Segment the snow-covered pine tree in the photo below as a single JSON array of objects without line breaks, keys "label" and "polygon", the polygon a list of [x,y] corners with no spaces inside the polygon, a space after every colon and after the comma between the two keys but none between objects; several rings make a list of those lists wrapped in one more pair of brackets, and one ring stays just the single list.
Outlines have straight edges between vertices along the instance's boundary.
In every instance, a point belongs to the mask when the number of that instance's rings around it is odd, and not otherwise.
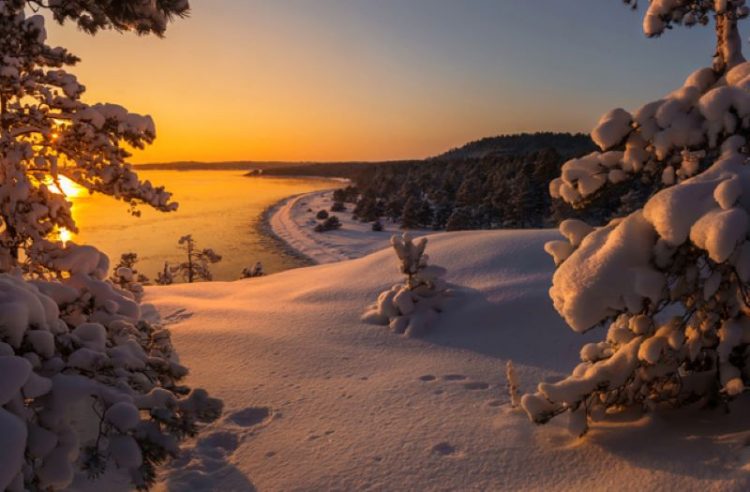
[{"label": "snow-covered pine tree", "polygon": [[750,65],[742,57],[736,23],[748,15],[744,0],[691,1],[654,0],[649,3],[644,22],[646,35],[657,36],[672,24],[707,24],[713,16],[718,39],[713,66],[693,73],[678,90],[631,113],[619,108],[604,115],[591,135],[602,150],[564,164],[561,177],[550,183],[551,193],[580,208],[596,195],[606,193],[617,183],[650,181],[660,190],[648,198],[643,207],[598,229],[576,220],[564,221],[559,228],[566,240],[550,242],[545,247],[558,265],[550,292],[556,308],[575,331],[583,332],[598,326],[608,326],[605,340],[582,347],[581,362],[570,376],[556,383],[540,383],[537,393],[524,395],[522,404],[531,419],[540,424],[559,414],[570,411],[574,432],[585,433],[589,423],[619,408],[638,406],[646,409],[665,404],[676,406],[696,401],[725,402],[743,392],[750,379],[750,215],[750,172],[747,137],[750,133]]},{"label": "snow-covered pine tree", "polygon": [[188,234],[179,239],[178,244],[185,253],[186,257],[185,261],[179,263],[172,268],[172,275],[181,275],[186,282],[191,283],[201,280],[209,281],[213,279],[209,265],[217,263],[222,260],[222,256],[218,254],[209,248],[199,249],[192,235]]},{"label": "snow-covered pine tree", "polygon": [[56,228],[76,229],[59,181],[62,175],[93,192],[106,193],[136,206],[143,203],[165,211],[176,208],[165,191],[139,179],[126,162],[129,155],[122,143],[139,149],[153,140],[155,133],[151,118],[128,113],[123,107],[109,104],[90,105],[80,101],[84,88],[66,69],[78,60],[63,48],[47,45],[44,18],[40,15],[26,16],[27,9],[45,9],[57,22],[72,21],[90,33],[109,28],[161,35],[171,16],[187,14],[186,0],[71,0],[67,1],[2,0],[0,6],[0,490],[58,490],[68,488],[81,467],[93,477],[115,467],[130,475],[133,485],[146,488],[155,479],[155,466],[177,452],[179,440],[196,432],[199,423],[217,419],[222,405],[201,390],[191,390],[178,382],[188,372],[173,355],[169,332],[142,319],[140,307],[131,297],[105,280],[110,260],[93,247],[56,241]]},{"label": "snow-covered pine tree", "polygon": [[415,243],[407,232],[400,237],[395,234],[390,240],[399,261],[399,271],[406,276],[404,283],[394,285],[391,289],[382,292],[375,303],[368,307],[362,317],[363,322],[384,325],[389,325],[390,329],[396,333],[414,337],[420,336],[426,333],[437,316],[442,310],[445,302],[450,293],[443,278],[446,272],[444,268],[428,264],[429,257],[424,252],[428,241],[424,237]]},{"label": "snow-covered pine tree", "polygon": [[135,266],[138,261],[138,257],[136,253],[129,252],[122,254],[119,262],[113,267],[109,280],[123,290],[132,294],[137,302],[141,301],[144,293],[143,286],[148,283],[149,279],[144,275],[138,272]]},{"label": "snow-covered pine tree", "polygon": [[74,19],[88,32],[107,27],[162,33],[169,15],[186,13],[187,2],[144,2],[140,1],[110,2],[79,1],[46,3],[5,0],[0,5],[0,177],[0,272],[21,266],[34,273],[47,266],[58,246],[52,238],[57,227],[76,231],[69,204],[56,185],[61,174],[92,192],[105,193],[132,204],[144,203],[166,212],[177,208],[163,188],[141,181],[126,162],[129,155],[122,144],[126,143],[134,148],[142,148],[156,137],[151,117],[128,113],[123,107],[111,104],[88,104],[80,101],[85,88],[65,68],[73,65],[79,60],[63,48],[47,46],[44,19],[41,15],[26,17],[24,9],[28,3],[50,10],[54,17],[61,20]]}]

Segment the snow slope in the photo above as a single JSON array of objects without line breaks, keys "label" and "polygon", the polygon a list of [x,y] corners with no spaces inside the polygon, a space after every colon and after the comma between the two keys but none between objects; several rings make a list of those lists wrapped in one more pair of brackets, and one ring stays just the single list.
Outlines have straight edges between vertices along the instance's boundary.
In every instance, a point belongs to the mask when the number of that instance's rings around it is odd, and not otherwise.
[{"label": "snow slope", "polygon": [[[360,257],[387,247],[392,234],[401,232],[396,224],[384,221],[384,231],[376,232],[371,230],[371,223],[362,223],[351,218],[352,204],[346,204],[348,211],[331,213],[339,218],[342,223],[342,229],[320,233],[314,232],[313,228],[319,221],[315,219],[315,214],[320,210],[331,210],[333,189],[295,196],[281,202],[271,214],[269,224],[272,232],[282,240],[291,248],[316,263],[330,263]],[[428,231],[412,231],[412,236],[417,237],[428,233]]]},{"label": "snow slope", "polygon": [[513,359],[523,390],[570,370],[586,337],[568,330],[554,311],[547,295],[553,262],[542,250],[544,242],[557,237],[556,231],[485,231],[441,234],[431,237],[428,251],[434,263],[448,267],[448,281],[462,288],[429,337],[414,340],[390,334],[384,327],[361,324],[359,315],[381,290],[398,280],[393,251],[384,250],[360,259],[287,271],[266,277],[229,283],[209,283],[147,288],[147,298],[171,325],[174,343],[192,374],[188,381],[225,400],[226,414],[220,421],[204,431],[180,459],[164,470],[160,490],[530,490],[617,489],[747,490],[750,486],[750,422],[743,416],[750,408],[748,399],[736,402],[734,413],[692,409],[643,417],[636,415],[595,426],[585,439],[571,438],[561,421],[537,428],[520,412],[509,408],[503,373],[506,360]]}]

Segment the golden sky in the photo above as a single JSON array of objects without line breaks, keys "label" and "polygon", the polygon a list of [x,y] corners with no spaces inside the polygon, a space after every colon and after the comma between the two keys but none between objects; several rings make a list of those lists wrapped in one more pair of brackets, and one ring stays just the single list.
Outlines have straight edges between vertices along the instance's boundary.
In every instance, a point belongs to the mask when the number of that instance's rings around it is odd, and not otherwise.
[{"label": "golden sky", "polygon": [[153,115],[159,135],[154,145],[134,157],[133,162],[260,160],[377,160],[427,157],[477,138],[504,133],[542,130],[587,131],[601,114],[618,105],[629,107],[655,98],[680,85],[684,76],[701,63],[693,51],[684,48],[687,39],[697,40],[696,33],[671,35],[663,41],[645,40],[640,32],[640,18],[613,1],[581,0],[573,5],[555,0],[518,1],[391,0],[192,0],[192,17],[174,23],[164,39],[109,32],[90,37],[71,26],[48,26],[50,43],[64,45],[84,60],[74,71],[87,87],[86,101],[119,103],[135,112]]}]

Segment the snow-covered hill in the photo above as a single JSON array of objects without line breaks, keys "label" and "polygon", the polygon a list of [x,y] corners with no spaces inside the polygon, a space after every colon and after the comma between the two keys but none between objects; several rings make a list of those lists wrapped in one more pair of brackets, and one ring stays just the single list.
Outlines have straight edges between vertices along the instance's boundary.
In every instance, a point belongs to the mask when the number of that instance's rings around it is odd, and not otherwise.
[{"label": "snow-covered hill", "polygon": [[504,380],[505,361],[513,359],[523,390],[531,390],[538,381],[571,370],[584,337],[567,329],[554,311],[547,295],[553,263],[542,250],[543,243],[557,236],[555,231],[487,231],[441,234],[431,237],[428,251],[434,263],[448,267],[448,280],[461,289],[430,336],[419,340],[395,336],[382,327],[362,324],[358,317],[379,292],[399,279],[392,250],[380,251],[360,259],[288,271],[267,277],[229,283],[210,283],[147,288],[147,298],[171,324],[174,343],[192,374],[190,382],[225,400],[226,416],[202,433],[182,457],[165,470],[160,488],[175,490],[505,490],[618,489],[747,490],[750,486],[750,425],[745,416],[750,408],[747,398],[736,402],[733,413],[693,409],[599,424],[582,440],[571,437],[561,421],[537,428],[523,414],[510,408]]}]

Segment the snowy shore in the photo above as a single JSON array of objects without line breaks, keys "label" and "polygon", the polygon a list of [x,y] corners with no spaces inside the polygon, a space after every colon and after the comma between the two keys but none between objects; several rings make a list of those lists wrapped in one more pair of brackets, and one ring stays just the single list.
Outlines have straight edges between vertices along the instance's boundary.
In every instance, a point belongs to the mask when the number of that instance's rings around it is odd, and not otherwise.
[{"label": "snowy shore", "polygon": [[[384,230],[377,232],[371,230],[371,223],[362,223],[351,218],[353,204],[346,204],[347,211],[331,213],[338,217],[342,224],[341,229],[320,233],[314,232],[313,228],[318,222],[314,215],[320,210],[329,211],[333,202],[332,197],[333,190],[323,190],[290,197],[275,205],[264,214],[263,222],[267,224],[265,230],[284,243],[287,250],[316,264],[323,264],[358,258],[387,247],[391,236],[402,232],[395,223],[383,222]],[[412,236],[420,236],[433,231],[412,231]]]},{"label": "snowy shore", "polygon": [[426,339],[407,339],[359,320],[361,313],[380,291],[398,280],[393,252],[386,249],[356,260],[296,269],[256,279],[147,288],[147,298],[167,321],[183,363],[191,368],[190,384],[205,388],[225,401],[225,416],[202,433],[178,460],[164,471],[159,490],[584,490],[749,490],[750,453],[747,446],[750,429],[744,415],[750,408],[747,397],[735,402],[729,415],[722,410],[691,409],[626,418],[596,424],[584,440],[570,436],[563,419],[537,428],[522,413],[510,407],[503,373],[506,361],[513,359],[523,391],[572,369],[582,344],[601,335],[580,336],[568,329],[553,308],[547,292],[553,267],[542,246],[558,232],[548,231],[480,231],[432,235],[427,249],[434,263],[448,267],[447,279],[461,290]]}]

